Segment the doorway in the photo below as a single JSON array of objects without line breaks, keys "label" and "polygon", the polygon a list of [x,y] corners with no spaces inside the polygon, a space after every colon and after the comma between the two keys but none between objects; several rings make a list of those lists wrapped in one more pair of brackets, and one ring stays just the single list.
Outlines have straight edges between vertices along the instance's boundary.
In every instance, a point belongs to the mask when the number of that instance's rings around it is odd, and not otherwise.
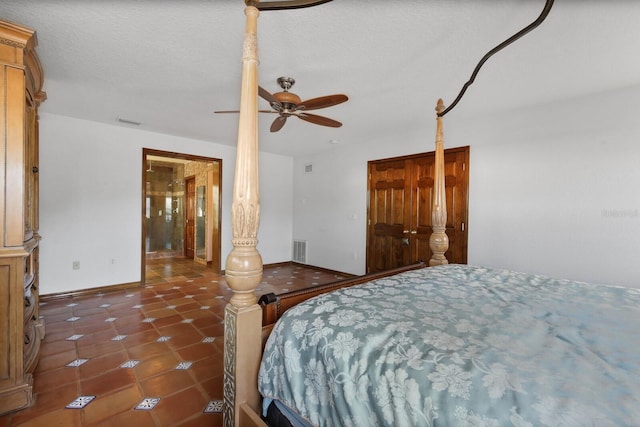
[{"label": "doorway", "polygon": [[141,253],[142,261],[142,285],[146,283],[148,263],[159,258],[185,260],[206,266],[216,273],[220,273],[221,257],[221,192],[222,160],[218,159],[179,153],[148,149],[143,150],[142,187],[142,245]]}]

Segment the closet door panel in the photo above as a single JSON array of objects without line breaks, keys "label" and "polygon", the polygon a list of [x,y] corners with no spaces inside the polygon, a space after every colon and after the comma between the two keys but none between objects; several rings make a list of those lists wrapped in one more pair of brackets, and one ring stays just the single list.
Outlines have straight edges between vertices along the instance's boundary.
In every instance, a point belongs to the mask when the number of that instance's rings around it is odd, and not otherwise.
[{"label": "closet door panel", "polygon": [[445,152],[445,186],[447,206],[447,214],[446,233],[449,239],[449,250],[444,254],[450,263],[456,263],[467,264],[467,258],[468,185],[468,156],[469,152],[468,149]]},{"label": "closet door panel", "polygon": [[435,162],[435,155],[426,155],[411,160],[412,190],[412,194],[413,208],[411,212],[410,227],[411,231],[410,240],[412,250],[410,262],[426,261],[427,265],[431,256],[431,250],[429,244],[429,239],[432,232],[432,202],[434,186]]},{"label": "closet door panel", "polygon": [[410,178],[406,172],[404,161],[392,161],[374,165],[370,168],[371,186],[369,193],[369,211],[368,232],[369,244],[367,254],[368,264],[376,271],[381,271],[404,265],[409,262],[410,256],[409,246],[405,242],[405,223],[410,207],[410,197],[407,193],[407,189],[410,184]]}]

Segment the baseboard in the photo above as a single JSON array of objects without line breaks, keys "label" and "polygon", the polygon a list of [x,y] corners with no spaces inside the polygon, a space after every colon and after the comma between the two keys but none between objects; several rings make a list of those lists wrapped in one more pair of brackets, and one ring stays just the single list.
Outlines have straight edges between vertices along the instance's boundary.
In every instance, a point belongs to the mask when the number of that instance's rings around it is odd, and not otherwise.
[{"label": "baseboard", "polygon": [[301,266],[312,269],[317,270],[336,275],[339,275],[345,277],[345,278],[356,277],[357,275],[338,271],[326,268],[311,265],[300,263],[291,260],[290,264],[300,265]]},{"label": "baseboard", "polygon": [[[317,270],[331,274],[342,276],[345,278],[356,277],[357,275],[342,272],[330,269],[307,264],[301,263],[294,261],[284,261],[282,262],[272,263],[263,265],[263,268],[272,268],[285,266],[296,265],[306,268]],[[223,269],[220,274],[224,276],[225,272]]]},{"label": "baseboard", "polygon": [[[40,301],[44,302],[53,300],[83,296],[88,295],[94,295],[101,292],[111,292],[124,290],[134,288],[138,288],[142,287],[141,282],[130,282],[127,283],[90,288],[64,292],[40,295]],[[283,261],[285,262],[273,263],[264,265],[263,267],[272,268],[281,266],[296,265],[306,268],[317,270],[336,275],[346,278],[355,277],[355,275],[321,267],[300,263],[293,261]],[[223,275],[225,274],[224,270],[219,274]]]},{"label": "baseboard", "polygon": [[39,300],[43,302],[60,299],[78,297],[88,295],[94,295],[103,292],[111,292],[134,288],[141,288],[141,282],[131,282],[127,283],[112,285],[77,290],[50,294],[40,295]]}]

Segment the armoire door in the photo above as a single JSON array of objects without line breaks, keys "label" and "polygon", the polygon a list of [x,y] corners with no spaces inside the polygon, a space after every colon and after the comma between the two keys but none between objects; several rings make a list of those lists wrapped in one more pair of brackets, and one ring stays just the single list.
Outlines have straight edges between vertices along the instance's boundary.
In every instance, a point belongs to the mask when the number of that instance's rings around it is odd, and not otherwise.
[{"label": "armoire door", "polygon": [[[428,262],[431,257],[429,238],[432,232],[431,211],[434,178],[435,152],[369,162],[369,199],[367,245],[367,273],[394,268],[420,261]],[[468,177],[469,146],[445,150],[445,180],[447,203],[447,226],[446,231],[450,242],[449,249],[445,255],[450,263],[467,263]]]}]

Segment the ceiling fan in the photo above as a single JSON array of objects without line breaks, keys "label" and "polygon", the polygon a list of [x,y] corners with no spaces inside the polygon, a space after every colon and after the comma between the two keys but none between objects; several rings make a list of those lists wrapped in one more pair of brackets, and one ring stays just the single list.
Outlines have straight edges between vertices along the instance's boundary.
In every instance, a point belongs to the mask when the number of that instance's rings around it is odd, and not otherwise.
[{"label": "ceiling fan", "polygon": [[[348,101],[348,96],[341,94],[329,95],[310,99],[303,101],[298,95],[288,90],[294,85],[295,79],[288,77],[281,77],[276,80],[283,91],[272,94],[260,86],[257,94],[271,104],[272,110],[258,110],[262,113],[274,113],[279,115],[273,122],[270,128],[270,132],[276,132],[280,130],[286,122],[288,117],[294,116],[308,122],[319,125],[331,127],[341,127],[342,123],[326,117],[305,112],[309,110],[315,110],[329,107]],[[215,111],[215,113],[238,113],[238,111]]]}]

